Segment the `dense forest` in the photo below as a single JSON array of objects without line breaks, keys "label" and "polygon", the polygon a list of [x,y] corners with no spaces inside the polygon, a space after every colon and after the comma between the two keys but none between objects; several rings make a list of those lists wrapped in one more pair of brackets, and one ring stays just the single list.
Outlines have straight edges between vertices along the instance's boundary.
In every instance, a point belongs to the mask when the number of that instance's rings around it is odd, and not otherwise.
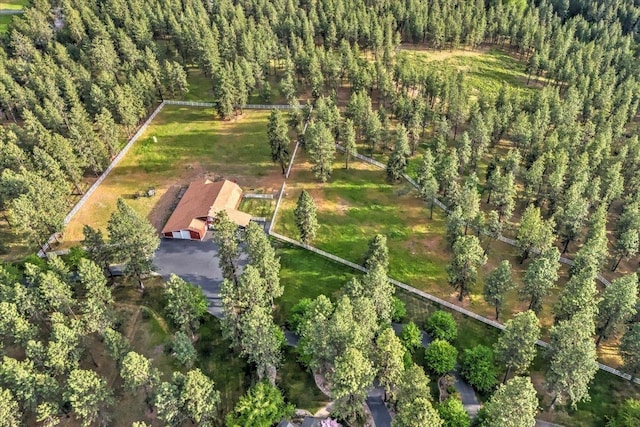
[{"label": "dense forest", "polygon": [[[594,323],[581,337],[610,337],[635,312],[619,302],[634,274],[621,277],[598,305],[594,280],[600,271],[626,262],[625,273],[634,273],[640,245],[640,141],[637,134],[637,114],[640,103],[640,72],[637,55],[640,8],[635,1],[415,0],[320,0],[314,1],[218,0],[160,0],[56,1],[34,0],[2,38],[0,61],[0,208],[9,227],[33,246],[43,245],[52,234],[62,232],[67,208],[110,163],[126,139],[161,100],[182,97],[189,89],[189,76],[200,73],[211,83],[207,99],[215,103],[219,118],[227,120],[240,113],[251,95],[275,84],[288,103],[296,107],[288,123],[301,134],[305,104],[314,104],[315,114],[304,140],[319,180],[329,180],[336,141],[352,153],[359,151],[386,159],[389,181],[397,181],[405,173],[413,174],[425,199],[441,198],[451,211],[447,233],[456,258],[464,262],[475,249],[469,228],[497,235],[513,233],[523,260],[532,257],[527,297],[534,312],[540,309],[542,278],[548,277],[560,253],[570,252],[576,262],[556,311],[555,341],[558,348],[571,348],[567,337],[582,325]],[[107,315],[111,299],[95,264],[82,262],[77,284],[70,286],[69,271],[54,259],[49,266],[27,271],[26,280],[44,293],[36,299],[22,299],[15,275],[2,272],[3,315],[13,327],[3,333],[4,341],[24,347],[24,361],[6,358],[0,368],[0,379],[7,388],[16,379],[7,372],[28,372],[36,384],[17,397],[21,411],[47,425],[68,409],[50,404],[62,380],[68,381],[67,402],[89,394],[78,377],[89,375],[100,393],[86,418],[91,420],[110,399],[104,381],[81,370],[78,363],[89,340],[113,326]],[[447,73],[414,64],[398,52],[403,43],[439,50],[472,49],[482,46],[499,47],[525,64],[531,93],[503,86],[498,92],[471,90],[465,72]],[[571,402],[585,399],[591,366],[587,367],[579,390],[567,392],[560,385],[568,379],[558,372],[556,396]],[[341,362],[347,371],[354,360],[337,358],[338,349],[329,354],[306,353],[308,366],[320,367]],[[252,312],[251,322],[271,322],[269,310],[280,289],[275,285]],[[194,370],[193,378],[178,377],[164,388],[186,393],[186,381],[203,381]],[[277,356],[273,361],[255,360],[261,377],[273,379]],[[245,345],[236,325],[229,320],[224,331],[239,348]],[[356,281],[346,291],[355,300],[370,305]],[[359,417],[347,392],[342,410],[344,418]],[[375,327],[361,324],[363,348],[372,343]],[[365,307],[374,314],[388,323],[389,307]],[[242,297],[229,289],[239,280],[233,271],[226,282],[229,299]],[[313,328],[309,311],[299,325],[302,336]],[[351,311],[348,296],[336,303],[335,310]],[[464,279],[454,279],[461,300],[466,293]],[[285,170],[287,149],[273,154]],[[100,310],[70,295],[90,296]],[[245,272],[248,291],[258,279]],[[74,366],[62,365],[56,357],[75,359]],[[120,339],[115,333],[108,339],[117,351]],[[627,339],[629,354],[636,355],[631,337]],[[596,351],[585,347],[582,355],[587,359]],[[33,340],[51,334],[50,343]],[[637,323],[627,335],[638,334]],[[77,312],[89,323],[79,323]]]},{"label": "dense forest", "polygon": [[[4,37],[0,75],[0,107],[6,119],[2,132],[2,206],[9,224],[34,244],[45,242],[51,233],[62,231],[63,208],[85,188],[87,180],[103,171],[120,146],[121,141],[160,99],[180,96],[188,89],[187,70],[197,66],[211,82],[211,96],[222,118],[228,118],[247,101],[249,94],[269,84],[269,78],[275,74],[282,92],[291,103],[298,103],[298,93],[309,93],[313,100],[347,86],[352,92],[352,108],[371,102],[385,106],[379,115],[351,113],[357,136],[373,149],[389,147],[388,119],[390,114],[406,127],[414,154],[421,143],[429,140],[436,155],[449,157],[435,162],[457,164],[460,176],[479,175],[479,183],[492,197],[501,219],[511,217],[510,183],[518,183],[518,200],[530,200],[556,218],[557,231],[564,245],[577,239],[589,211],[602,204],[623,211],[617,224],[615,251],[625,258],[637,253],[636,234],[638,171],[640,144],[628,125],[635,116],[639,101],[634,39],[637,7],[620,2],[610,6],[578,2],[541,3],[536,6],[518,2],[351,2],[316,2],[298,5],[293,2],[62,2],[58,4],[41,1],[33,4]],[[437,49],[472,47],[485,43],[502,46],[516,53],[527,65],[529,75],[545,87],[529,97],[505,89],[497,95],[468,93],[464,73],[446,75],[396,60],[395,52],[400,42],[422,43]],[[501,139],[509,141],[512,149],[495,157],[484,175],[477,166]],[[449,170],[440,170],[440,181],[455,186],[455,180],[445,179]],[[575,206],[572,212],[558,212],[558,206]],[[455,156],[445,148],[455,140]],[[444,196],[453,192],[446,188],[439,188]]]}]

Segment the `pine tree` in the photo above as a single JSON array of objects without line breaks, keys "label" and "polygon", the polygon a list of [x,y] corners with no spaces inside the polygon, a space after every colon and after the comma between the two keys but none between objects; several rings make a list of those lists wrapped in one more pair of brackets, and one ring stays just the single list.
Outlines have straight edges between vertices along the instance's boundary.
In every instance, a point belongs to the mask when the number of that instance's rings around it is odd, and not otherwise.
[{"label": "pine tree", "polygon": [[371,362],[357,349],[350,347],[344,353],[336,358],[333,371],[328,379],[331,383],[332,396],[335,400],[334,407],[334,411],[342,418],[351,423],[361,415],[362,408],[365,401],[367,390],[371,385],[375,376],[375,370]]},{"label": "pine tree", "polygon": [[340,124],[339,131],[339,141],[344,148],[345,162],[345,169],[349,170],[349,162],[351,158],[357,156],[356,135],[354,125],[352,119],[346,119]]},{"label": "pine tree", "polygon": [[470,293],[472,287],[475,283],[477,276],[477,269],[486,263],[487,258],[479,243],[478,239],[474,236],[460,236],[453,245],[453,251],[454,255],[452,261],[447,268],[449,279],[449,284],[455,289],[459,291],[458,300],[462,301],[464,297]]},{"label": "pine tree", "polygon": [[631,375],[631,381],[640,373],[640,323],[633,323],[628,328],[621,340],[619,349],[624,365],[624,370]]},{"label": "pine tree", "polygon": [[308,149],[312,166],[313,175],[322,182],[326,182],[331,175],[333,168],[333,163],[336,150],[334,138],[329,128],[322,122],[312,122],[308,127],[305,136],[306,145]]},{"label": "pine tree", "polygon": [[394,182],[399,180],[406,171],[408,163],[408,159],[410,152],[407,133],[405,128],[401,123],[397,129],[397,135],[393,151],[390,155],[386,170],[388,178]]},{"label": "pine tree", "polygon": [[378,234],[369,242],[369,246],[365,258],[364,266],[369,270],[373,269],[376,265],[380,265],[386,273],[388,271],[389,261],[389,256],[386,236]]},{"label": "pine tree", "polygon": [[535,425],[539,404],[536,390],[528,377],[516,377],[511,379],[499,387],[497,391],[493,394],[485,406],[485,425],[490,426],[518,427]]},{"label": "pine tree", "polygon": [[489,304],[495,308],[496,318],[496,322],[499,318],[500,312],[503,306],[507,292],[515,287],[511,274],[511,267],[508,260],[503,260],[489,275],[485,280],[484,289],[484,299]]},{"label": "pine tree", "polygon": [[270,114],[267,129],[267,133],[271,149],[272,162],[279,162],[284,176],[287,165],[290,159],[289,147],[290,143],[288,135],[288,127],[282,114],[278,109],[273,109]]},{"label": "pine tree", "polygon": [[142,217],[129,206],[122,199],[118,199],[116,209],[109,219],[107,227],[114,261],[125,264],[125,271],[129,274],[133,275],[137,278],[140,288],[145,289],[141,277],[151,272],[153,257],[160,242],[155,229],[146,218]]},{"label": "pine tree", "polygon": [[548,295],[558,279],[558,271],[560,266],[559,259],[559,251],[553,246],[531,262],[526,271],[523,280],[523,288],[519,291],[524,300],[529,300],[529,309],[532,310],[537,314],[541,313],[543,298]]},{"label": "pine tree", "polygon": [[236,265],[238,261],[239,253],[239,248],[237,234],[237,225],[229,219],[228,215],[225,210],[221,210],[216,215],[215,219],[216,227],[216,231],[213,236],[214,241],[218,247],[218,252],[219,262],[225,279],[233,282],[237,282],[236,271]]},{"label": "pine tree", "polygon": [[315,237],[318,229],[318,224],[316,214],[317,209],[314,201],[310,194],[305,190],[303,190],[298,199],[295,211],[296,224],[300,234],[300,238],[303,243],[306,244],[310,243]]},{"label": "pine tree", "polygon": [[438,182],[435,176],[435,169],[433,156],[430,149],[424,153],[422,163],[418,172],[417,181],[421,197],[430,203],[430,219],[433,219],[433,209],[439,186]]},{"label": "pine tree", "polygon": [[634,273],[614,280],[605,290],[602,298],[598,306],[598,314],[596,318],[596,332],[598,336],[595,346],[599,346],[602,339],[606,339],[614,335],[619,327],[627,321],[636,313],[637,298],[638,290],[638,275]]},{"label": "pine tree", "polygon": [[498,340],[495,346],[496,357],[499,362],[507,367],[503,380],[503,384],[508,378],[510,373],[513,371],[517,374],[525,372],[534,360],[536,353],[536,343],[540,334],[540,327],[539,322],[534,312],[530,310],[529,311],[518,313],[505,323],[505,327]]},{"label": "pine tree", "polygon": [[551,328],[548,354],[549,358],[549,369],[546,376],[547,387],[554,397],[551,404],[552,408],[557,401],[569,403],[574,409],[578,402],[589,400],[589,384],[598,370],[598,365],[596,361],[596,348],[592,338],[594,331],[593,320],[588,313],[581,312],[569,319],[561,321]]}]

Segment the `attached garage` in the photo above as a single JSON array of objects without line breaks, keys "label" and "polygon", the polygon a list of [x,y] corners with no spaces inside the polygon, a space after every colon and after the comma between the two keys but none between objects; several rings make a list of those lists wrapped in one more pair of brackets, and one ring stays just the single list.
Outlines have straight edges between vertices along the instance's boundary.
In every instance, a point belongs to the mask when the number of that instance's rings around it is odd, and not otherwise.
[{"label": "attached garage", "polygon": [[246,227],[251,219],[250,214],[236,210],[242,198],[242,190],[238,185],[230,181],[222,181],[214,182],[207,180],[191,183],[179,202],[162,231],[162,236],[166,238],[196,240],[203,240],[209,225],[218,212],[225,210],[231,220],[241,227]]}]

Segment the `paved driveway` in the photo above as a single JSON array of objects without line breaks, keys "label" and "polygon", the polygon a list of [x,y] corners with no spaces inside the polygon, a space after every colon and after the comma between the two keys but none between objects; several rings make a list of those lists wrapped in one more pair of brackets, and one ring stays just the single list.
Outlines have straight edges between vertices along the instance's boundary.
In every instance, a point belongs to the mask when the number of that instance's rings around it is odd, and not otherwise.
[{"label": "paved driveway", "polygon": [[[217,247],[209,237],[202,241],[196,241],[176,239],[162,239],[154,261],[158,273],[167,278],[173,273],[177,275],[186,281],[200,286],[210,302],[209,312],[217,317],[221,317],[220,287],[223,280],[217,254]],[[241,264],[246,260],[241,259]]]}]

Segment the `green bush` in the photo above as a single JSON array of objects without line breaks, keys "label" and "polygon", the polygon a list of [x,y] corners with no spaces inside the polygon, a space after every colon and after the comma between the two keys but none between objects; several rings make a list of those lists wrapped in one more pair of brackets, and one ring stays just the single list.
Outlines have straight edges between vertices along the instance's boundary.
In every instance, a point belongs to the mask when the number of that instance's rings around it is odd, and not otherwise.
[{"label": "green bush", "polygon": [[455,320],[449,312],[438,310],[431,315],[427,320],[425,326],[426,331],[435,339],[439,339],[451,342],[457,337],[457,325]]},{"label": "green bush", "polygon": [[436,339],[428,346],[425,352],[425,359],[429,368],[436,374],[441,375],[451,371],[455,368],[458,353],[457,349],[448,342],[440,339]]},{"label": "green bush", "polygon": [[410,322],[404,326],[400,335],[401,340],[406,349],[412,353],[418,348],[422,345],[422,335],[420,330],[414,322]]},{"label": "green bush", "polygon": [[478,345],[472,348],[465,349],[461,358],[461,374],[475,389],[481,392],[487,392],[494,388],[497,383],[497,371],[494,362],[494,354],[492,349],[482,345]]},{"label": "green bush", "polygon": [[265,382],[259,382],[240,398],[233,411],[226,416],[226,427],[243,427],[247,426],[260,427],[270,427],[285,418],[291,417],[296,409],[290,404],[286,404],[281,391],[277,388]]},{"label": "green bush", "polygon": [[404,302],[398,298],[394,296],[392,299],[392,321],[397,323],[401,321],[407,314],[406,306]]},{"label": "green bush", "polygon": [[470,427],[471,423],[471,420],[462,403],[460,400],[453,398],[449,398],[437,406],[438,413],[444,422],[443,427]]},{"label": "green bush", "polygon": [[287,322],[291,330],[299,334],[300,332],[299,328],[302,321],[313,301],[312,299],[308,298],[302,298],[292,307],[290,316]]},{"label": "green bush", "polygon": [[627,399],[621,407],[618,412],[616,416],[608,422],[607,427],[635,427],[640,426],[640,400]]}]

